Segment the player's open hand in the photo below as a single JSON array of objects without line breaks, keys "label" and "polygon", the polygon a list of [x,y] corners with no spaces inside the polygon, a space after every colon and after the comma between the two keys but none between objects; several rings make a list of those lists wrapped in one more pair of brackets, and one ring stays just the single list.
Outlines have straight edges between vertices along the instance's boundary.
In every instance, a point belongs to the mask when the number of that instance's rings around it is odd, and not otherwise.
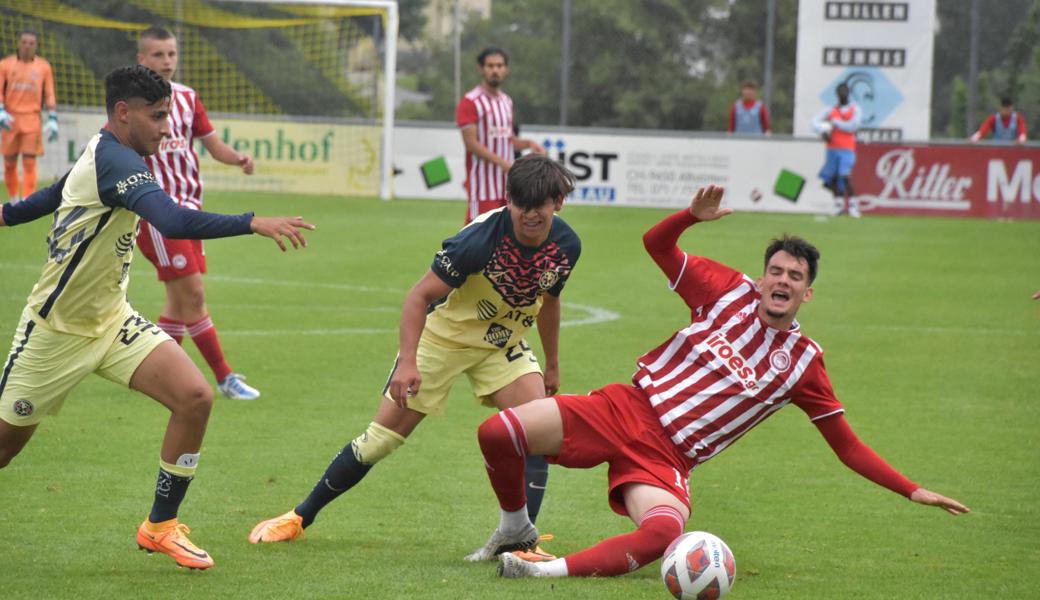
[{"label": "player's open hand", "polygon": [[272,238],[283,252],[287,250],[286,242],[281,238],[287,238],[294,248],[306,247],[307,243],[301,229],[315,230],[315,226],[304,221],[302,217],[253,217],[250,227],[253,233]]},{"label": "player's open hand", "polygon": [[245,154],[239,154],[237,159],[237,163],[240,167],[244,174],[249,175],[253,174],[255,165],[252,156]]},{"label": "player's open hand", "polygon": [[1032,299],[1036,300],[1040,300],[1040,290],[1039,290],[1032,295]]},{"label": "player's open hand", "polygon": [[417,367],[414,363],[408,363],[399,358],[389,382],[388,390],[391,397],[396,405],[401,408],[407,408],[408,404],[408,399],[418,394],[422,379]]},{"label": "player's open hand", "polygon": [[709,185],[699,189],[692,201],[689,209],[691,214],[700,221],[710,221],[719,219],[733,212],[732,208],[720,208],[720,204],[724,195],[725,189],[721,186]]},{"label": "player's open hand", "polygon": [[911,494],[910,499],[915,502],[926,505],[935,506],[939,507],[954,515],[964,514],[970,512],[970,509],[959,502],[923,488],[919,488]]}]

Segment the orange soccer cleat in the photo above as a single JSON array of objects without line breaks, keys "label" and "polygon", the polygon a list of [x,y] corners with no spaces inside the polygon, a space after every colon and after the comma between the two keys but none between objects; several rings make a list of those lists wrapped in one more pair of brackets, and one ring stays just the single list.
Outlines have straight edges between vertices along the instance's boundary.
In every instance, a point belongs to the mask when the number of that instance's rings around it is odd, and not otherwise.
[{"label": "orange soccer cleat", "polygon": [[208,569],[214,565],[214,561],[207,552],[194,545],[185,535],[191,532],[188,527],[174,519],[158,523],[152,523],[147,520],[138,528],[136,539],[139,548],[149,553],[158,552],[169,556],[174,559],[179,567],[186,567],[192,569]]},{"label": "orange soccer cleat", "polygon": [[[514,551],[511,553],[528,562],[546,562],[554,560],[558,557],[546,551],[539,545],[535,545],[534,547],[528,550],[520,550]],[[553,540],[554,536],[550,534],[542,534],[537,541],[544,542]]]},{"label": "orange soccer cleat", "polygon": [[302,523],[303,517],[291,510],[284,514],[261,522],[254,527],[249,536],[249,542],[255,544],[273,542],[290,541],[300,538],[304,535],[304,529]]}]

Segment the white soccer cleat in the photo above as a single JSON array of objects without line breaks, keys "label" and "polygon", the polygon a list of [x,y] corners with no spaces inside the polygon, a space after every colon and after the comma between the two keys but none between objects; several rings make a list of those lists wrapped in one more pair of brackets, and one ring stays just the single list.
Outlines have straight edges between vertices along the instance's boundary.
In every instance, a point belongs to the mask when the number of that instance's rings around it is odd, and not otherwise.
[{"label": "white soccer cleat", "polygon": [[502,534],[497,528],[492,534],[486,544],[463,559],[471,562],[494,560],[496,556],[516,550],[527,550],[536,546],[539,540],[539,534],[534,525],[528,523],[527,527],[520,533],[512,535]]},{"label": "white soccer cleat", "polygon": [[254,400],[260,397],[260,392],[256,389],[244,383],[245,377],[239,374],[231,373],[225,379],[218,383],[218,388],[225,397],[234,400]]},{"label": "white soccer cleat", "polygon": [[848,214],[851,218],[855,218],[857,219],[861,217],[861,213],[859,209],[858,202],[850,201],[848,209]]},{"label": "white soccer cleat", "polygon": [[507,552],[499,555],[497,571],[498,576],[506,578],[514,578],[537,577],[541,575],[540,571],[536,565],[513,554]]}]

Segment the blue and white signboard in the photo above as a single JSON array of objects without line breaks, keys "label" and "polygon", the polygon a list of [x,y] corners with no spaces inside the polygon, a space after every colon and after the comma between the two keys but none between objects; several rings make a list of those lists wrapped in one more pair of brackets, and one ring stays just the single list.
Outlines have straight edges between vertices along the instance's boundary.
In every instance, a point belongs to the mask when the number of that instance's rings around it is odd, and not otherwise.
[{"label": "blue and white signboard", "polygon": [[842,82],[849,86],[851,96],[863,112],[859,138],[879,141],[927,140],[929,136],[933,48],[936,20],[936,0],[892,0],[856,1],[834,0],[799,0],[794,129],[795,135],[812,136],[810,122],[820,111],[836,102],[835,88]]}]

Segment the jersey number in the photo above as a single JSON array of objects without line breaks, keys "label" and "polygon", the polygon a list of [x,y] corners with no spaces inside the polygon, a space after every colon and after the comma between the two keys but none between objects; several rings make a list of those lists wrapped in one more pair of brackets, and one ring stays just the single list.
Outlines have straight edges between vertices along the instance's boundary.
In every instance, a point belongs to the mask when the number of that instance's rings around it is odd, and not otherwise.
[{"label": "jersey number", "polygon": [[532,350],[528,344],[524,341],[520,341],[518,344],[511,347],[506,350],[506,359],[510,362],[520,359],[526,356],[530,362],[537,363],[537,358],[533,356]]}]

